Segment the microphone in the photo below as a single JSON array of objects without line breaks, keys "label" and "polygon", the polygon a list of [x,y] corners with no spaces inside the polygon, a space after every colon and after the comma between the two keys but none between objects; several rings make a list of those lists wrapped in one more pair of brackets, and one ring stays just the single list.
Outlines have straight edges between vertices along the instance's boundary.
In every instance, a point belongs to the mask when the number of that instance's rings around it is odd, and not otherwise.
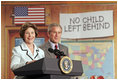
[{"label": "microphone", "polygon": [[59,53],[61,52],[57,49],[54,49],[54,50],[51,48],[49,48],[48,51],[55,54],[57,56],[61,56]]},{"label": "microphone", "polygon": [[54,54],[58,56],[61,56],[60,51],[58,49],[54,49]]},{"label": "microphone", "polygon": [[61,51],[57,49],[53,50],[61,56],[66,56],[63,51]]},{"label": "microphone", "polygon": [[54,53],[54,50],[51,48],[49,48],[48,51],[52,53]]},{"label": "microphone", "polygon": [[57,56],[66,56],[63,51],[57,50],[59,49],[54,49],[54,50],[51,48],[49,48],[48,51],[55,54]]},{"label": "microphone", "polygon": [[60,53],[62,56],[66,56],[63,51],[60,51]]}]

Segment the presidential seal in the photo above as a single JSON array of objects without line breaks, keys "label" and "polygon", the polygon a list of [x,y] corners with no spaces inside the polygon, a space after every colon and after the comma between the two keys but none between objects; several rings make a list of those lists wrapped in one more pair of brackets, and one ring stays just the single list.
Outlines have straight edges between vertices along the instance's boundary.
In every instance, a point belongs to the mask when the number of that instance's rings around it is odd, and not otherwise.
[{"label": "presidential seal", "polygon": [[72,61],[68,56],[64,56],[60,61],[60,68],[63,73],[68,74],[72,71],[73,65]]}]

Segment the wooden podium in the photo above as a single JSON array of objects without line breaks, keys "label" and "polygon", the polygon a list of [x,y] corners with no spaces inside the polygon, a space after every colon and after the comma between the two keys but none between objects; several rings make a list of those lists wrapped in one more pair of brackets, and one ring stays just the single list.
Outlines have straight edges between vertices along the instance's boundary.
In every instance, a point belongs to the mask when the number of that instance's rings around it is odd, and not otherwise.
[{"label": "wooden podium", "polygon": [[25,78],[30,79],[69,79],[73,76],[81,76],[83,72],[82,64],[81,61],[77,61],[75,60],[71,61],[73,62],[73,67],[72,71],[68,74],[65,74],[61,72],[59,65],[59,61],[58,59],[50,58],[44,58],[42,59],[41,59],[35,62],[24,66],[13,71],[15,75],[20,76],[25,76]]}]

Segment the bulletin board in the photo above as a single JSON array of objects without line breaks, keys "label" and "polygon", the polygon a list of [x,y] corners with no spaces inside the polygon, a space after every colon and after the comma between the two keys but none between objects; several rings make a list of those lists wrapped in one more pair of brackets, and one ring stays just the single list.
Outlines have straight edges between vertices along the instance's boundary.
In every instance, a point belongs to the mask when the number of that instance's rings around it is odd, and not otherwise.
[{"label": "bulletin board", "polygon": [[[38,48],[40,46],[45,42],[45,38],[35,38],[34,42]],[[22,44],[23,40],[22,38],[15,38],[15,46],[20,46],[18,45]]]}]

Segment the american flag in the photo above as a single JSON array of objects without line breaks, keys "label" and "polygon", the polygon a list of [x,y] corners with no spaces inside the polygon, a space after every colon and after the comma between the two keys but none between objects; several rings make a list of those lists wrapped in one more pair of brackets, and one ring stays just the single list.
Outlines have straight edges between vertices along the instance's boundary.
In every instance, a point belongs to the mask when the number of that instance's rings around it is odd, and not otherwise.
[{"label": "american flag", "polygon": [[21,25],[25,23],[26,22],[30,22],[37,25],[44,25],[45,23],[45,8],[35,7],[29,7],[23,6],[21,7],[14,7],[14,16],[15,14],[14,19],[14,24],[17,25]]}]

